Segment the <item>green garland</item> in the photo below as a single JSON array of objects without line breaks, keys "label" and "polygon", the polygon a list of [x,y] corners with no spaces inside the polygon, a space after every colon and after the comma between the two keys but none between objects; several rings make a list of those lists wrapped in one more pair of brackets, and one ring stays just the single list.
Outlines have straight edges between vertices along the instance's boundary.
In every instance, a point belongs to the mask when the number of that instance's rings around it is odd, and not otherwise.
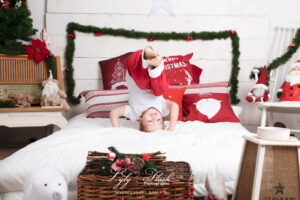
[{"label": "green garland", "polygon": [[[271,70],[275,70],[276,69],[281,65],[285,64],[297,51],[300,46],[300,28],[298,28],[295,36],[292,41],[292,45],[286,48],[288,49],[286,53],[279,57],[273,60],[267,68],[267,74],[270,74]],[[252,72],[251,71],[250,78],[250,79],[254,79],[255,77],[254,73]],[[259,75],[261,71],[263,67],[254,67],[260,70],[259,71]]]},{"label": "green garland", "polygon": [[0,100],[0,108],[12,108],[16,107],[15,104],[15,102],[11,100],[3,100],[5,101]]},{"label": "green garland", "polygon": [[93,26],[89,26],[81,25],[77,23],[72,22],[67,25],[67,45],[65,51],[66,62],[67,70],[65,70],[66,74],[66,83],[68,100],[74,104],[80,104],[80,99],[74,96],[74,92],[75,82],[73,77],[74,69],[73,64],[73,60],[75,49],[75,40],[76,38],[75,31],[77,31],[85,33],[89,33],[105,35],[120,36],[122,37],[140,39],[140,38],[158,40],[165,40],[163,41],[172,40],[205,40],[226,39],[230,38],[232,42],[232,69],[230,78],[230,82],[231,88],[229,93],[230,97],[231,104],[238,104],[240,100],[237,97],[238,84],[239,64],[239,58],[240,54],[239,47],[239,39],[238,35],[235,31],[229,30],[217,32],[199,32],[181,33],[171,32],[167,33],[163,32],[140,32],[132,30],[120,29],[105,28],[101,28]]}]

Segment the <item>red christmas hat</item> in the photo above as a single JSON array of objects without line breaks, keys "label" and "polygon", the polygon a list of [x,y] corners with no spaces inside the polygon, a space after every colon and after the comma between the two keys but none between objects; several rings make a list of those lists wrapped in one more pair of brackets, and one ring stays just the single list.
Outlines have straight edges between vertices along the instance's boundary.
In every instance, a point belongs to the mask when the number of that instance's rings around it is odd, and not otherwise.
[{"label": "red christmas hat", "polygon": [[298,67],[300,67],[300,60],[297,60],[292,66],[291,68]]},{"label": "red christmas hat", "polygon": [[265,85],[267,88],[267,74],[266,67],[265,65],[261,72],[260,76],[256,84],[256,85],[260,84],[258,85]]}]

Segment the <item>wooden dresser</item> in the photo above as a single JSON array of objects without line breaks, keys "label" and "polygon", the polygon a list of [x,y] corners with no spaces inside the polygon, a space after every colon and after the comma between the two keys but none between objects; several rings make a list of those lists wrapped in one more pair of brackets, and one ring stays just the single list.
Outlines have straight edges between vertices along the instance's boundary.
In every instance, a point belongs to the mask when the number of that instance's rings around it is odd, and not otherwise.
[{"label": "wooden dresser", "polygon": [[[8,94],[11,92],[21,92],[24,94],[30,94],[35,97],[34,100],[35,105],[29,108],[0,108],[0,126],[13,127],[38,127],[50,125],[54,125],[59,128],[62,128],[68,123],[62,113],[63,112],[69,109],[64,107],[56,108],[58,107],[50,108],[42,108],[38,105],[42,87],[42,82],[47,79],[49,73],[45,62],[43,61],[37,65],[33,60],[29,60],[27,55],[9,56],[0,54],[0,83],[1,99],[6,99]],[[57,79],[59,82],[59,88],[62,89],[62,85],[61,66],[60,57],[55,57],[57,66]]]}]

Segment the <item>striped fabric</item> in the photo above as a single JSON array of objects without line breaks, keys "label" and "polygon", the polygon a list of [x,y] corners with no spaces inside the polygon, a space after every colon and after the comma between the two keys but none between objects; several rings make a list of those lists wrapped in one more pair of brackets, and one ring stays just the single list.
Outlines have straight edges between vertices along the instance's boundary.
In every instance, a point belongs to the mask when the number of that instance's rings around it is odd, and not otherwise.
[{"label": "striped fabric", "polygon": [[[83,91],[80,95],[84,97],[86,106],[87,118],[108,118],[111,110],[117,107],[123,106],[128,104],[129,96],[127,89],[121,89],[117,90],[89,90]],[[185,94],[194,94],[217,93],[228,93],[229,82],[217,82],[215,83],[211,83],[191,85],[170,85],[169,88],[186,88],[184,95]]]},{"label": "striped fabric", "polygon": [[172,85],[168,87],[173,88],[186,88],[184,95],[185,94],[197,94],[216,93],[228,93],[229,89],[229,82],[225,81],[224,82],[206,83],[202,84],[188,85]]},{"label": "striped fabric", "polygon": [[91,90],[83,91],[80,95],[84,97],[85,99],[86,108],[87,112],[87,118],[109,118],[110,112],[113,109],[117,107],[123,106],[128,104],[129,97],[127,89],[123,89],[121,90]]}]

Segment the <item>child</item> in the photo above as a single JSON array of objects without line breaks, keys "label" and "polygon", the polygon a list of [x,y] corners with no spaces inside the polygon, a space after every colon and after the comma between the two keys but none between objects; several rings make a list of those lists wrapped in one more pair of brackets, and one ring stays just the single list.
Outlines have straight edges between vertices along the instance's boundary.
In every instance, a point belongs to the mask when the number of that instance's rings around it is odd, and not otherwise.
[{"label": "child", "polygon": [[160,129],[164,129],[163,117],[167,116],[170,111],[170,121],[168,130],[173,131],[175,128],[179,110],[178,105],[174,102],[164,99],[162,95],[168,87],[168,83],[164,69],[164,65],[162,61],[162,58],[157,51],[153,50],[152,46],[146,46],[144,50],[140,50],[132,54],[127,61],[126,83],[129,91],[129,105],[119,107],[112,110],[110,114],[111,122],[113,127],[119,127],[119,117],[124,116],[131,120],[139,122],[141,131],[152,132]]}]

